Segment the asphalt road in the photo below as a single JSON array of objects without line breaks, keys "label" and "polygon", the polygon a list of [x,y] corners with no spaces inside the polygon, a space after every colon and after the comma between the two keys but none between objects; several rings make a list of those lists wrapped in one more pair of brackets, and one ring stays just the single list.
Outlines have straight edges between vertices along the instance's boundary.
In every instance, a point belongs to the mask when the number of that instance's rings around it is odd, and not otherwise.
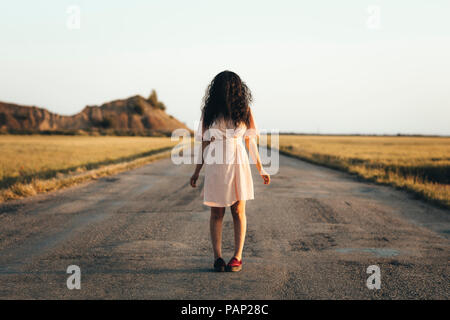
[{"label": "asphalt road", "polygon": [[[450,294],[449,265],[450,212],[413,199],[410,195],[391,188],[358,181],[350,175],[282,156],[280,173],[272,177],[271,186],[264,186],[258,176],[254,175],[256,200],[247,203],[248,231],[244,253],[244,270],[239,273],[212,273],[212,254],[209,236],[209,209],[201,204],[200,188],[193,190],[188,184],[193,167],[189,165],[175,166],[167,159],[130,171],[62,191],[0,205],[0,298],[81,299],[300,299],[416,299],[429,298],[448,299]],[[227,210],[224,225],[224,252],[226,261],[232,256],[233,236],[231,213]],[[81,269],[81,290],[69,290],[66,285],[68,265],[78,265]],[[381,289],[368,290],[366,268],[371,265],[379,266],[381,274]]]}]

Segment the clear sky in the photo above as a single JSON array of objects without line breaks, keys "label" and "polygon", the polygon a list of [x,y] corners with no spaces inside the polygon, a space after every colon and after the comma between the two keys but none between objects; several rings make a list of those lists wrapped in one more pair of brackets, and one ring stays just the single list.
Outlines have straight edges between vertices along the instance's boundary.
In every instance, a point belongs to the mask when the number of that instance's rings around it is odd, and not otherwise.
[{"label": "clear sky", "polygon": [[[0,1],[0,101],[39,106],[61,114],[76,114],[86,105],[93,105],[138,94],[148,96],[152,88],[156,89],[160,98],[168,107],[168,112],[193,128],[200,115],[200,107],[205,88],[214,75],[225,69],[237,72],[252,90],[255,99],[253,108],[256,121],[261,128],[307,133],[450,134],[450,0],[356,0],[272,1],[254,0],[203,1],[137,0],[118,1],[108,0],[39,0]],[[80,29],[69,29],[66,25],[69,15],[66,11],[71,4],[80,7]],[[367,9],[375,5],[375,11]]]}]

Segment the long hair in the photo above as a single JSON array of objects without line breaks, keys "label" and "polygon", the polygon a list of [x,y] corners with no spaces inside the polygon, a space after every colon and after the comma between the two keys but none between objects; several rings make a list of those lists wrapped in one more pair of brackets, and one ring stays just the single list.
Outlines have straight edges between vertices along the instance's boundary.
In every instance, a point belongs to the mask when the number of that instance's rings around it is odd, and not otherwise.
[{"label": "long hair", "polygon": [[236,73],[229,71],[223,71],[215,76],[207,88],[203,101],[202,113],[203,115],[203,128],[207,129],[213,124],[216,119],[222,117],[226,120],[231,120],[237,128],[242,122],[248,127],[250,124],[250,112],[249,105],[252,101],[252,96],[251,92],[247,86]]}]

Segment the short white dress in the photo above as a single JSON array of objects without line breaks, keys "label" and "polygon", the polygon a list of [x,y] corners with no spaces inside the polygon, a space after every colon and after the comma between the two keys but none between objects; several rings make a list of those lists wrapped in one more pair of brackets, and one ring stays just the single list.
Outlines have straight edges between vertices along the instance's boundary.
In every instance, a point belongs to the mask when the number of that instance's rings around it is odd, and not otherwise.
[{"label": "short white dress", "polygon": [[249,159],[243,140],[245,136],[255,140],[259,134],[250,109],[250,125],[248,128],[244,123],[235,128],[231,121],[225,121],[224,119],[216,120],[210,128],[204,132],[203,127],[202,118],[195,136],[195,141],[210,141],[204,152],[205,179],[202,193],[204,198],[203,203],[208,206],[213,207],[227,207],[232,205],[239,200],[250,200],[254,199],[253,183]]}]

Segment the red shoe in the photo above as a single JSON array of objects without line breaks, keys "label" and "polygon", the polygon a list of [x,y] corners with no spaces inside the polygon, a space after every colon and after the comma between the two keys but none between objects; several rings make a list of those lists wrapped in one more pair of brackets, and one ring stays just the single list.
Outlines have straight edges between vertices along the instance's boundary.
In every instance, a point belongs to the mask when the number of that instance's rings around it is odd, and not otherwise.
[{"label": "red shoe", "polygon": [[231,272],[236,272],[241,271],[242,267],[242,260],[239,260],[235,257],[233,257],[229,262],[227,265],[226,271]]}]

